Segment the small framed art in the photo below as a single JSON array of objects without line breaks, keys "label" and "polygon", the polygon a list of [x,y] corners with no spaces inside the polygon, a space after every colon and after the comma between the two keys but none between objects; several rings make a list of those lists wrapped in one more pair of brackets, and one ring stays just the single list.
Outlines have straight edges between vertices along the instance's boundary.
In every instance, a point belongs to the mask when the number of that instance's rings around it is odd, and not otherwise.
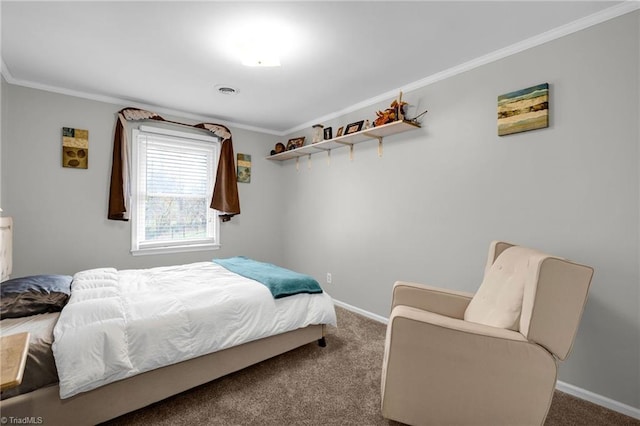
[{"label": "small framed art", "polygon": [[237,182],[242,183],[251,183],[251,155],[238,153],[237,156]]},{"label": "small framed art", "polygon": [[543,83],[538,85],[505,94],[498,97],[498,136],[502,136],[517,133],[549,127],[549,83]]},{"label": "small framed art", "polygon": [[62,130],[62,167],[84,169],[88,169],[88,130],[76,129],[75,128],[63,127]]},{"label": "small framed art", "polygon": [[302,147],[303,146],[305,141],[305,137],[304,136],[302,137],[295,138],[289,139],[289,140],[287,144],[287,150],[290,150]]},{"label": "small framed art", "polygon": [[333,138],[332,133],[332,127],[326,127],[328,128],[324,128],[324,140],[328,140]]},{"label": "small framed art", "polygon": [[355,122],[350,124],[346,127],[345,134],[349,134],[357,132],[361,130],[362,130],[363,124],[364,124],[364,120],[359,120],[361,121]]}]

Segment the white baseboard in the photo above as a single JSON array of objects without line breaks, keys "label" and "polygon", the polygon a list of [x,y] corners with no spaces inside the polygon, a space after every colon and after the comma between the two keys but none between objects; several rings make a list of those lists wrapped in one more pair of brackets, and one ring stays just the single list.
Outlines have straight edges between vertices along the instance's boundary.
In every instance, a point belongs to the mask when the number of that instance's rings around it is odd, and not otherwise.
[{"label": "white baseboard", "polygon": [[578,387],[558,380],[556,384],[556,389],[560,391],[609,409],[620,413],[640,420],[640,409],[627,405],[606,397]]},{"label": "white baseboard", "polygon": [[[633,407],[595,393],[561,381],[557,381],[556,389],[560,391],[609,409],[640,420],[640,408]],[[352,305],[334,299],[334,303],[338,306],[361,315],[384,324],[388,324],[388,318],[378,315]]]},{"label": "white baseboard", "polygon": [[386,325],[388,322],[388,318],[381,316],[343,302],[333,299],[334,304],[348,310],[359,314],[366,317],[382,323]]}]

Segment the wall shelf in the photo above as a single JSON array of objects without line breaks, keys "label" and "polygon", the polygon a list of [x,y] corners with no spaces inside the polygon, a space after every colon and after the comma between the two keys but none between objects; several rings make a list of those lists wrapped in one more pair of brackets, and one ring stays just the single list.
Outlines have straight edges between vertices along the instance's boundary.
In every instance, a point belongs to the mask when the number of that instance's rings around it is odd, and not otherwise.
[{"label": "wall shelf", "polygon": [[396,121],[390,123],[353,133],[314,143],[266,157],[268,159],[274,161],[285,161],[291,159],[323,152],[329,152],[333,149],[346,147],[350,147],[352,155],[354,145],[363,142],[373,140],[378,140],[379,146],[379,155],[382,155],[382,139],[387,136],[420,128],[419,124],[408,121]]}]

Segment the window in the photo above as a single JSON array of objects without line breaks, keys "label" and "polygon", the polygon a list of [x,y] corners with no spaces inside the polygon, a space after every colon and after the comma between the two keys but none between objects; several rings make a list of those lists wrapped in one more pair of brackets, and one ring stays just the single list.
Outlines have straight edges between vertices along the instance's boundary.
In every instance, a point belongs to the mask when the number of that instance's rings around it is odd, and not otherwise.
[{"label": "window", "polygon": [[217,212],[210,208],[212,193],[220,146],[217,137],[179,132],[158,128],[143,126],[133,130],[132,145],[132,250],[132,254],[148,254],[200,250],[210,249],[219,247],[219,222]]}]

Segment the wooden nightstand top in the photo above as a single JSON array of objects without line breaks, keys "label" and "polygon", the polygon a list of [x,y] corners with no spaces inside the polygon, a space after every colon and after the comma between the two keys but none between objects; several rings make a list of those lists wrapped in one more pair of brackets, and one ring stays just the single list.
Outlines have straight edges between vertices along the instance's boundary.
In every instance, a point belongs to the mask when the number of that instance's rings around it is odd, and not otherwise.
[{"label": "wooden nightstand top", "polygon": [[28,352],[29,332],[25,332],[16,334],[0,337],[0,359],[1,363],[0,372],[1,390],[8,389],[17,386],[21,383],[26,362]]}]

